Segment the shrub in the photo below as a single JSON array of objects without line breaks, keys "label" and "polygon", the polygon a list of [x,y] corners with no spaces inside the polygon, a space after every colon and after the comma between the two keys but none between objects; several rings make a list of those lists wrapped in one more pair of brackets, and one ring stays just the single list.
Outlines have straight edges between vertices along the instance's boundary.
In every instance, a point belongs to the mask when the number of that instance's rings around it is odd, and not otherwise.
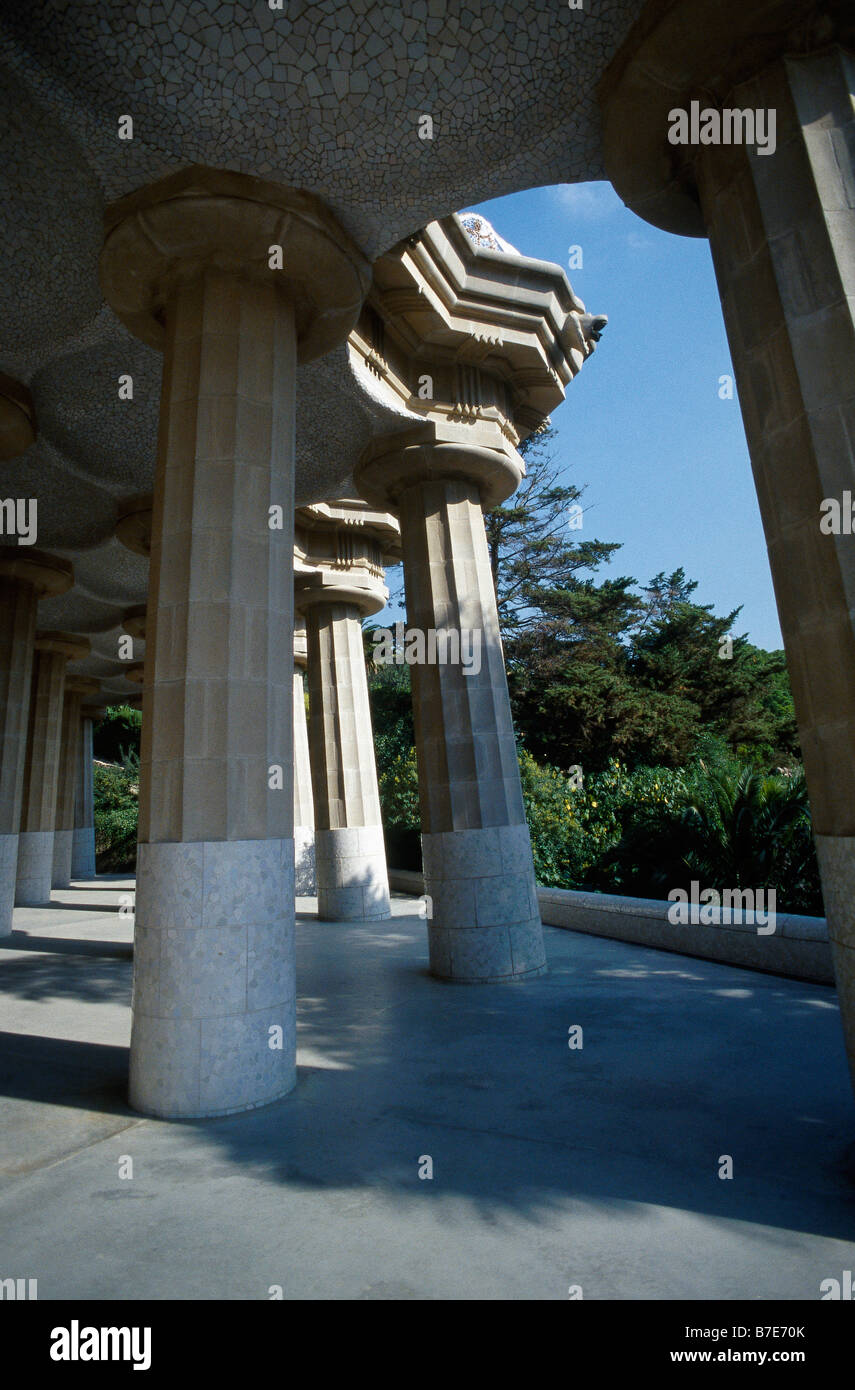
[{"label": "shrub", "polygon": [[141,711],[128,705],[115,705],[108,707],[103,718],[98,724],[94,732],[94,753],[96,758],[109,763],[122,763],[126,753],[139,754],[141,722]]},{"label": "shrub", "polygon": [[98,872],[133,872],[135,866],[138,825],[138,791],[139,771],[138,758],[134,752],[124,754],[121,764],[96,762],[93,769],[96,865]]},{"label": "shrub", "polygon": [[546,886],[575,887],[583,869],[585,838],[569,778],[555,768],[538,763],[527,750],[520,748],[518,753],[524,805],[530,832],[536,880]]},{"label": "shrub", "polygon": [[383,735],[378,735],[375,745],[377,758],[378,780],[383,825],[419,831],[420,825],[418,778],[415,749],[411,747],[403,751],[395,751],[386,744]]},{"label": "shrub", "polygon": [[596,887],[637,896],[663,898],[674,888],[689,889],[693,879],[705,888],[775,888],[777,910],[821,916],[823,907],[806,787],[801,768],[768,777],[748,766],[708,766],[701,760],[684,774],[683,785],[668,803],[645,806],[641,801],[632,809],[619,840],[602,854],[594,870]]}]

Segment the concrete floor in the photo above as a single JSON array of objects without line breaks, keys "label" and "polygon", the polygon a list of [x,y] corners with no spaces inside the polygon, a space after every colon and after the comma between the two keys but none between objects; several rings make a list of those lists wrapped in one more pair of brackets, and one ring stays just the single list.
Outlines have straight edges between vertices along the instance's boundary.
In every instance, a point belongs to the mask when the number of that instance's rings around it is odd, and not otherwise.
[{"label": "concrete floor", "polygon": [[[16,937],[0,954],[0,1277],[37,1278],[39,1299],[266,1299],[277,1284],[287,1299],[566,1299],[570,1285],[581,1285],[585,1299],[818,1299],[821,1280],[855,1269],[855,1118],[834,991],[546,927],[550,975],[524,985],[444,985],[428,976],[424,923],[413,914],[414,900],[397,897],[388,924],[317,924],[311,900],[299,900],[300,1081],[291,1097],[260,1111],[213,1121],[164,1123],[133,1115],[125,1101],[131,970],[131,924],[118,915],[118,897],[129,881],[103,879],[56,893],[50,908],[16,910]],[[584,1050],[568,1049],[568,1028],[583,1025]],[[723,1154],[733,1155],[734,1180],[717,1177]],[[433,1158],[433,1180],[417,1176],[422,1155]],[[120,1159],[133,1158],[133,1179],[119,1180]]]}]

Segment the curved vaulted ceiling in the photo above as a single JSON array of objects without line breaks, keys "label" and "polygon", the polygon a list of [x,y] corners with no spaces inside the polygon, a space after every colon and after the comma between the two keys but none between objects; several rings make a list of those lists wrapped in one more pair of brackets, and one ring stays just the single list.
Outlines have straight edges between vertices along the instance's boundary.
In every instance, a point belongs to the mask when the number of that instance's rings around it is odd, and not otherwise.
[{"label": "curved vaulted ceiling", "polygon": [[[584,0],[581,10],[559,0],[500,5],[454,0],[283,2],[279,11],[266,0],[238,3],[122,3],[2,0],[0,24],[0,370],[31,388],[39,433],[28,452],[1,465],[0,497],[39,498],[38,545],[74,560],[74,589],[40,605],[40,625],[90,635],[93,655],[70,669],[101,677],[112,696],[129,690],[116,654],[123,613],[146,600],[147,562],[114,539],[116,502],[152,487],[161,371],[160,356],[130,336],[102,301],[97,277],[105,205],[140,186],[193,163],[233,169],[311,190],[323,199],[372,260],[409,233],[461,206],[530,186],[603,176],[594,86],[642,7],[641,0]],[[370,437],[388,425],[389,412],[358,385],[345,347],[298,370],[297,501],[306,503],[346,493],[353,464]],[[133,376],[133,401],[118,399],[118,376]],[[133,117],[133,140],[118,139],[118,119]]]}]

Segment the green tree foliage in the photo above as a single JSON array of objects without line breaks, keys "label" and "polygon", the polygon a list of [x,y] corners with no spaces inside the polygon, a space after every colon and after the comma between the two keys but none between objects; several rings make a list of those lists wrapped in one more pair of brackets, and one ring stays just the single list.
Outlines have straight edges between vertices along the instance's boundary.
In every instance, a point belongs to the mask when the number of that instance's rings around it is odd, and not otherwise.
[{"label": "green tree foliage", "polygon": [[368,683],[378,771],[388,762],[407,753],[414,745],[414,733],[410,667],[406,664],[378,664],[373,661],[375,646],[371,634],[378,629],[365,627],[363,631],[368,668]]},{"label": "green tree foliage", "polygon": [[485,521],[488,549],[496,593],[501,632],[504,640],[539,624],[539,596],[565,587],[567,580],[582,571],[594,571],[620,548],[619,544],[574,538],[577,532],[569,530],[568,519],[571,507],[580,503],[584,490],[562,482],[552,454],[555,431],[549,426],[525,440],[520,449],[526,464],[526,476],[509,501],[486,514]]},{"label": "green tree foliage", "polygon": [[93,742],[95,762],[93,780],[96,863],[99,872],[133,872],[135,866],[138,822],[139,751],[140,741],[141,711],[124,704],[108,707],[103,718],[95,728]]},{"label": "green tree foliage", "polygon": [[[695,600],[696,583],[681,569],[658,573],[641,589],[631,576],[601,574],[621,547],[589,538],[570,526],[569,509],[578,505],[583,491],[563,478],[552,454],[553,433],[548,428],[523,445],[528,475],[513,498],[485,516],[485,527],[504,644],[513,716],[520,743],[520,769],[538,879],[553,886],[590,887],[660,897],[695,876],[726,887],[777,887],[791,911],[822,911],[794,712],[783,653],[762,651],[733,631],[741,609],[720,615]],[[419,825],[409,667],[368,666],[384,821],[397,833],[414,835]],[[567,774],[576,765],[583,769],[582,784]]]},{"label": "green tree foliage", "polygon": [[108,706],[104,716],[95,728],[93,740],[94,756],[98,759],[106,762],[121,763],[125,753],[135,752],[139,756],[141,721],[141,711],[126,704]]},{"label": "green tree foliage", "polygon": [[137,754],[132,750],[123,755],[119,763],[95,762],[93,776],[96,865],[99,872],[133,872],[135,866],[138,826],[139,763]]},{"label": "green tree foliage", "polygon": [[815,915],[824,913],[813,842],[807,793],[802,771],[767,776],[748,766],[707,768],[701,761],[670,806],[633,806],[621,837],[613,847],[601,855],[591,875],[599,888],[634,895],[664,899],[672,888],[689,890],[693,881],[712,888],[776,888],[778,910]]},{"label": "green tree foliage", "polygon": [[563,767],[578,761],[589,771],[602,770],[613,756],[633,764],[682,766],[692,759],[705,732],[717,733],[740,756],[767,771],[799,759],[798,737],[783,653],[767,653],[751,645],[746,636],[728,636],[740,609],[722,616],[691,600],[696,586],[681,570],[655,576],[640,594],[633,592],[634,579],[624,577],[597,582],[571,575],[562,587],[528,594],[540,618],[505,643],[509,684],[516,727],[527,747],[541,759]]}]

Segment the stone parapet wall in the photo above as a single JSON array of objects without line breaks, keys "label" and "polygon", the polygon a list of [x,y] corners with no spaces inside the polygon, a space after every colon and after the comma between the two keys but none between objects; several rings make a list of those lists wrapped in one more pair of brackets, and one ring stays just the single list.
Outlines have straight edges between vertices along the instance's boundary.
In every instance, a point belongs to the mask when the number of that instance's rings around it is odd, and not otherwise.
[{"label": "stone parapet wall", "polygon": [[[669,902],[538,886],[537,895],[541,918],[544,924],[677,953],[825,984],[834,984],[828,929],[824,918],[778,913],[774,934],[758,935],[751,914],[733,910],[731,923],[721,922],[721,909],[710,909],[714,921],[709,925],[674,925],[668,921]],[[391,891],[421,895],[424,891],[424,876],[415,872],[389,869]]]}]

